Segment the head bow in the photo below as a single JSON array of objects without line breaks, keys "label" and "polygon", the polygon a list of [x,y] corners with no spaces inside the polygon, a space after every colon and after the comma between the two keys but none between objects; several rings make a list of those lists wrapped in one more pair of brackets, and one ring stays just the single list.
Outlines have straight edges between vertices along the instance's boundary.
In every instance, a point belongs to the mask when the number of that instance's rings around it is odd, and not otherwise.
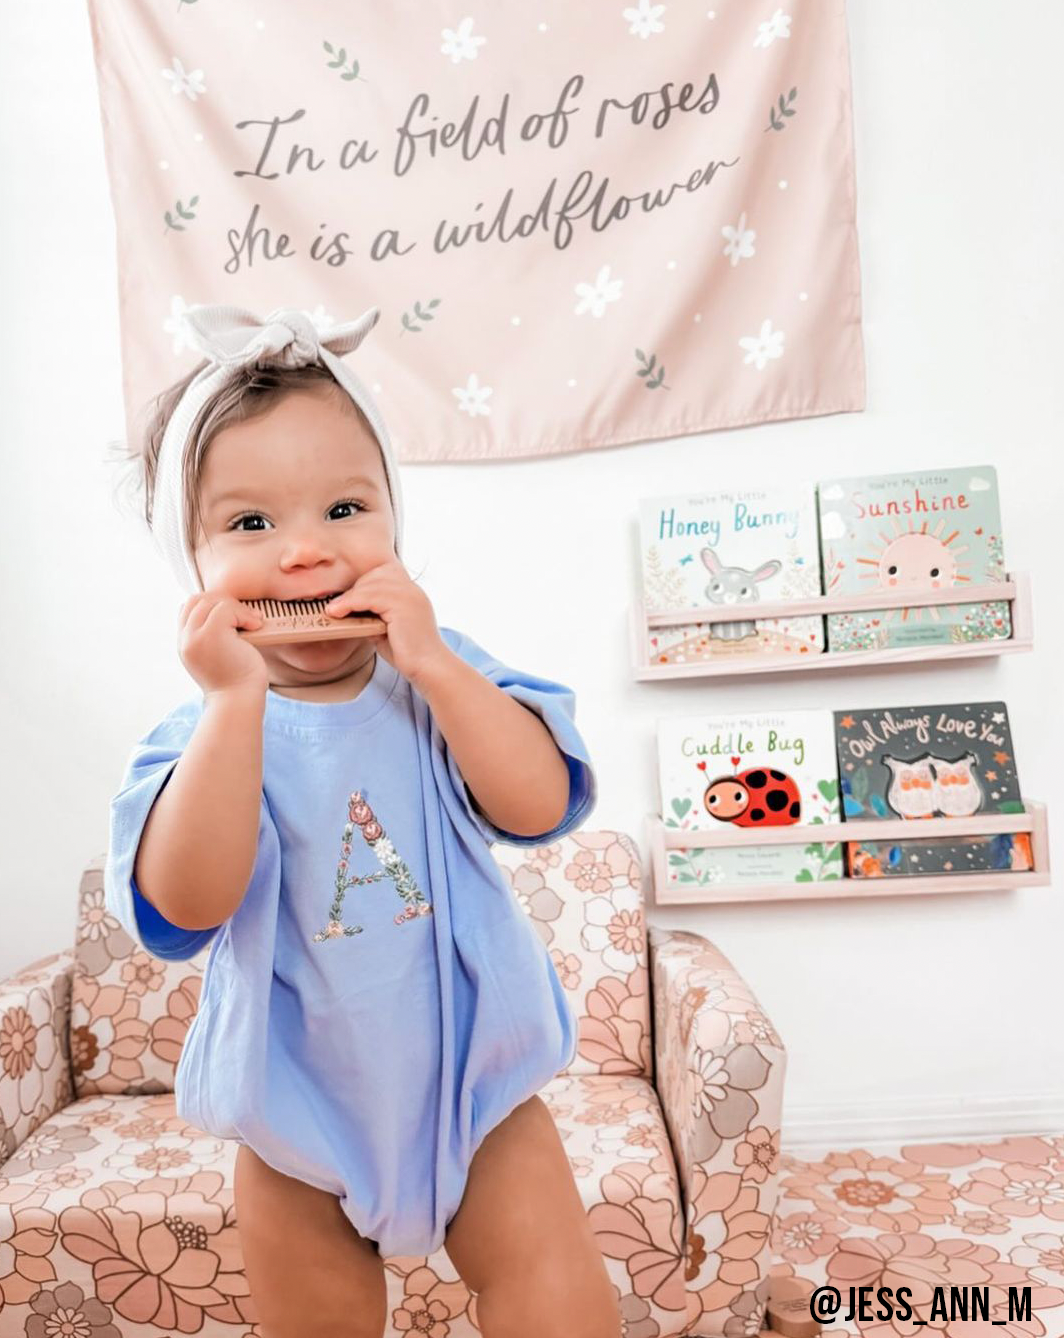
[{"label": "head bow", "polygon": [[183,500],[183,465],[193,426],[206,403],[246,367],[261,366],[296,368],[321,361],[366,417],[378,441],[391,498],[398,556],[401,542],[402,504],[398,468],[383,419],[365,385],[340,358],[356,349],[379,320],[379,308],[371,308],[352,321],[320,331],[304,310],[278,307],[262,320],[243,308],[219,304],[190,306],[184,317],[191,342],[208,361],[186,388],[166,427],[157,462],[151,526],[154,540],[188,594],[202,589],[186,528]]},{"label": "head bow", "polygon": [[371,308],[351,322],[332,326],[322,333],[304,310],[292,308],[276,308],[262,321],[245,309],[220,305],[190,307],[185,316],[186,326],[192,342],[211,363],[235,369],[258,364],[297,368],[316,362],[323,348],[337,356],[342,356],[355,350],[379,320],[379,308]]}]

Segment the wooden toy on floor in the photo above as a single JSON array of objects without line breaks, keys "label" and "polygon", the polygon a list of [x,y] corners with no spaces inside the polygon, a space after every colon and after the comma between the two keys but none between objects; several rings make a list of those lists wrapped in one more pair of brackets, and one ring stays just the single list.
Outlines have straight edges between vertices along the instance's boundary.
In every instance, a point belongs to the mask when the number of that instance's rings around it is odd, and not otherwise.
[{"label": "wooden toy on floor", "polygon": [[766,1309],[766,1320],[773,1335],[782,1335],[786,1338],[817,1338],[821,1333],[821,1323],[811,1316],[809,1301],[815,1290],[813,1283],[798,1277],[770,1278],[769,1299]]}]

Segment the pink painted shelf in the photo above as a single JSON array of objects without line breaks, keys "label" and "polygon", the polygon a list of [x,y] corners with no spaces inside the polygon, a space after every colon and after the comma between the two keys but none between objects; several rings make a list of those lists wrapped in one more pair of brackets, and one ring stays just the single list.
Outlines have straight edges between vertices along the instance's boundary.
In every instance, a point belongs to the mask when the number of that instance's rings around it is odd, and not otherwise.
[{"label": "pink painted shelf", "polygon": [[[1028,800],[1022,813],[977,815],[965,819],[882,820],[800,825],[762,830],[740,829],[723,823],[719,830],[699,831],[666,827],[659,814],[647,815],[646,829],[655,898],[657,905],[727,903],[779,900],[801,900],[1003,890],[1050,885],[1050,863],[1046,808],[1041,802]],[[1030,833],[1034,869],[1020,872],[1005,870],[979,873],[870,878],[845,877],[817,882],[766,884],[743,883],[667,885],[667,856],[669,850],[801,844],[813,841],[918,840],[944,836],[959,837],[1002,833]]]},{"label": "pink painted shelf", "polygon": [[[634,678],[644,681],[710,677],[740,677],[779,672],[818,672],[940,660],[957,660],[1028,651],[1033,647],[1033,613],[1030,582],[1027,573],[1015,572],[1003,582],[967,588],[904,594],[881,591],[819,597],[792,601],[770,601],[709,608],[701,607],[648,613],[642,600],[636,600],[631,612],[630,627]],[[778,656],[758,655],[676,664],[652,664],[647,653],[649,631],[657,627],[789,617],[963,603],[979,603],[989,601],[1009,602],[1011,609],[1012,636],[993,640],[925,645],[854,652],[790,653]]]}]

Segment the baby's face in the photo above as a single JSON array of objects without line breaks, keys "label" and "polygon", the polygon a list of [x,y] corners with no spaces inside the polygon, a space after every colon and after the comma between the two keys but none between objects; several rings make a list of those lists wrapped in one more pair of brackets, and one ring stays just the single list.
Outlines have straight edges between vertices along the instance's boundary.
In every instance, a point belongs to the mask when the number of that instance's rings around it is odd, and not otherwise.
[{"label": "baby's face", "polygon": [[[223,428],[209,444],[200,481],[201,528],[193,551],[204,587],[242,599],[318,599],[348,589],[365,572],[394,557],[394,521],[384,466],[376,440],[342,398],[339,388],[327,387],[290,392],[259,417]],[[271,682],[304,681],[365,659],[372,649],[360,639],[294,643],[262,651],[272,671]]]}]

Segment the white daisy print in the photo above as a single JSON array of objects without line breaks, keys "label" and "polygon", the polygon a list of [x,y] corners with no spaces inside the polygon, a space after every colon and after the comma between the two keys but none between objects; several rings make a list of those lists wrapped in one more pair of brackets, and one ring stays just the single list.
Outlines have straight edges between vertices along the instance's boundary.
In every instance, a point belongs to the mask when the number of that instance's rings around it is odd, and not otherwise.
[{"label": "white daisy print", "polygon": [[747,336],[738,341],[740,346],[746,350],[744,364],[754,363],[759,371],[763,369],[769,359],[776,359],[782,356],[785,336],[783,331],[773,331],[771,320],[764,320],[758,336]]},{"label": "white daisy print", "polygon": [[595,1152],[609,1153],[611,1162],[636,1161],[650,1162],[660,1151],[659,1125],[653,1116],[645,1111],[632,1113],[624,1123],[600,1127],[596,1132],[593,1145]]},{"label": "white daisy print", "polygon": [[479,47],[488,40],[482,36],[473,36],[472,31],[474,17],[468,16],[461,21],[456,30],[444,29],[441,50],[442,54],[450,56],[454,64],[464,59],[476,59]]},{"label": "white daisy print", "polygon": [[494,393],[492,388],[479,386],[477,374],[471,373],[465,387],[452,387],[452,392],[458,399],[460,409],[474,417],[478,415],[488,416],[491,412],[490,406],[485,401]]},{"label": "white daisy print", "polygon": [[372,849],[379,860],[383,863],[387,863],[391,860],[395,860],[396,852],[393,843],[386,837],[381,837],[373,844]]},{"label": "white daisy print", "polygon": [[173,295],[171,300],[170,315],[162,322],[162,329],[172,337],[172,352],[176,355],[180,354],[185,348],[193,348],[185,316],[189,306],[180,295]]},{"label": "white daisy print", "polygon": [[183,94],[194,102],[199,96],[207,91],[204,81],[204,73],[202,69],[197,69],[185,72],[181,61],[175,55],[172,59],[172,68],[161,70],[162,77],[171,82],[171,91],[175,96]]},{"label": "white daisy print", "polygon": [[741,214],[736,227],[727,226],[722,228],[722,234],[727,240],[727,244],[724,249],[724,254],[729,257],[733,268],[737,265],[740,259],[752,257],[755,253],[754,240],[756,236],[756,231],[747,229],[746,224],[747,215],[745,211]]},{"label": "white daisy print", "polygon": [[629,7],[623,10],[623,17],[630,23],[629,34],[638,36],[644,39],[653,34],[664,31],[664,25],[658,20],[666,8],[664,4],[652,5],[649,0],[639,0],[638,6],[634,8]]},{"label": "white daisy print", "polygon": [[585,923],[581,931],[581,943],[588,951],[601,958],[611,970],[626,974],[634,970],[640,963],[645,931],[643,922],[641,893],[634,887],[615,888],[609,895],[597,895],[587,898],[584,903]]},{"label": "white daisy print", "polygon": [[605,313],[607,303],[619,300],[623,283],[621,279],[610,279],[610,266],[606,265],[601,268],[593,284],[581,282],[574,286],[580,300],[575,309],[575,314],[580,315],[590,310],[594,316],[600,317]]},{"label": "white daisy print", "polygon": [[717,1103],[725,1100],[730,1079],[723,1058],[711,1051],[703,1051],[696,1048],[694,1062],[688,1067],[688,1078],[691,1114],[697,1120],[703,1111],[710,1112]]},{"label": "white daisy print", "polygon": [[790,35],[791,16],[784,13],[783,9],[777,9],[770,20],[760,23],[757,37],[754,42],[755,47],[768,47],[776,38],[788,39]]}]

